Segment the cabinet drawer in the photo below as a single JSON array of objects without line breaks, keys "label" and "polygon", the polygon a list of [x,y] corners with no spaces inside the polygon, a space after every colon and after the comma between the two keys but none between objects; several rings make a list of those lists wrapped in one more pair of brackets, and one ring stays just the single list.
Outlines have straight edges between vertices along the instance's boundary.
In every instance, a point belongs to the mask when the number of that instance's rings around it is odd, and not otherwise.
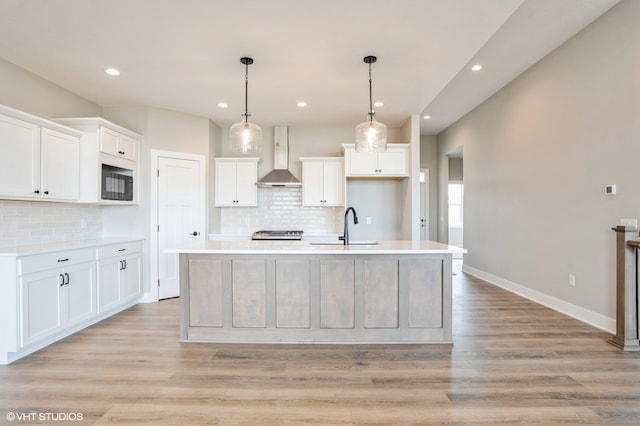
[{"label": "cabinet drawer", "polygon": [[98,247],[98,259],[108,258],[112,257],[128,255],[134,253],[140,253],[142,250],[142,246],[141,242],[130,242],[128,243],[116,244]]},{"label": "cabinet drawer", "polygon": [[68,250],[63,251],[47,253],[22,257],[18,259],[18,274],[21,275],[57,268],[63,268],[71,265],[75,265],[81,263],[95,261],[95,249],[91,248],[84,248],[80,249]]}]

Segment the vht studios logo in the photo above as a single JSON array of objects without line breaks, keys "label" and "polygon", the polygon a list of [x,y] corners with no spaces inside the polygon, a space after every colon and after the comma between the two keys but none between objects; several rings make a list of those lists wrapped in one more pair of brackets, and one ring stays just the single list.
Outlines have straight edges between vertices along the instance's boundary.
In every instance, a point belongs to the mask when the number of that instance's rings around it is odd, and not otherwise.
[{"label": "vht studios logo", "polygon": [[49,412],[8,412],[6,415],[6,420],[10,422],[18,421],[16,422],[28,421],[32,422],[36,421],[40,421],[44,422],[48,421],[52,422],[61,421],[83,421],[83,413],[63,413],[59,412],[55,413]]}]

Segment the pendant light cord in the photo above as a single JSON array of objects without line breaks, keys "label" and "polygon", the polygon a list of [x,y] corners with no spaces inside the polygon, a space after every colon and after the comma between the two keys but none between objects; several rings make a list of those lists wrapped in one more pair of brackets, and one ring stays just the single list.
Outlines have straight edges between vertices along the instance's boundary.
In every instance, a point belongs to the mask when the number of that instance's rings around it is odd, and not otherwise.
[{"label": "pendant light cord", "polygon": [[370,102],[370,111],[369,113],[370,117],[370,121],[373,121],[373,116],[375,113],[373,109],[372,98],[372,86],[371,67],[371,63],[369,63],[369,82]]},{"label": "pendant light cord", "polygon": [[247,61],[245,64],[246,69],[245,76],[245,111],[244,115],[245,123],[248,122],[248,115],[249,117],[248,110],[248,68],[249,64]]}]

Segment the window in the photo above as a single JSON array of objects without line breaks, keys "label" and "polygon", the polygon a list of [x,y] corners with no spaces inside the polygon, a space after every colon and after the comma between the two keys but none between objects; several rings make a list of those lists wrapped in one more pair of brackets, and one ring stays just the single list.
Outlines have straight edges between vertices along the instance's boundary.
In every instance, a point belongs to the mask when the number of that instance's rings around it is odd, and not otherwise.
[{"label": "window", "polygon": [[448,186],[448,227],[463,227],[463,183],[450,183]]}]

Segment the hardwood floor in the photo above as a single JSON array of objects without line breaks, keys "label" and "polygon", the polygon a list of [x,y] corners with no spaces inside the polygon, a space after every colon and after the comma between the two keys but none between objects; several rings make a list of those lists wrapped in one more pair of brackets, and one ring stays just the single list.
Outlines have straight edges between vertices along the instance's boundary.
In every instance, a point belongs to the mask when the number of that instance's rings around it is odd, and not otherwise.
[{"label": "hardwood floor", "polygon": [[454,279],[454,345],[337,346],[251,345],[178,343],[179,308],[177,299],[133,307],[127,311],[8,366],[0,366],[0,424],[169,424],[173,425],[224,424],[372,424],[640,424],[640,353],[623,353],[607,343],[608,334],[459,272]]}]

